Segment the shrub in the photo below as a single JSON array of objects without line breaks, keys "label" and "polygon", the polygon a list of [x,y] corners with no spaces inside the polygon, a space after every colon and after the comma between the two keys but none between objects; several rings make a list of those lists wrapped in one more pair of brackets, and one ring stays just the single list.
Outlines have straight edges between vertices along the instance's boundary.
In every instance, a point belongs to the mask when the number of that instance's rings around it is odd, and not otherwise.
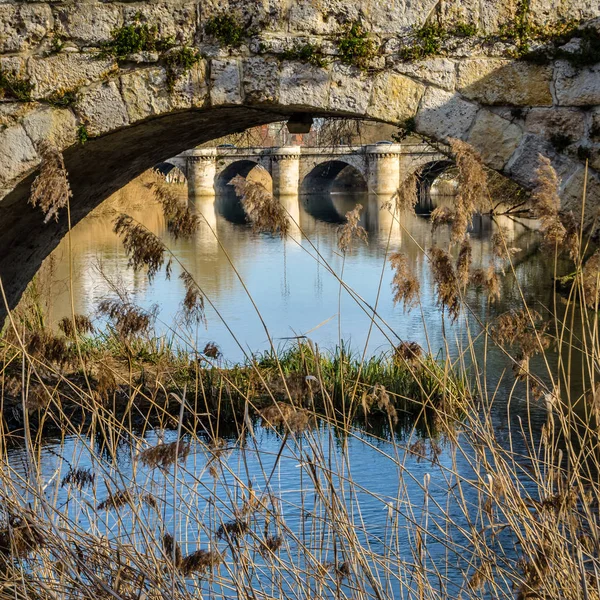
[{"label": "shrub", "polygon": [[240,46],[245,36],[245,27],[232,15],[218,15],[209,19],[205,26],[205,31],[208,35],[217,39],[220,45],[227,47],[232,47],[236,48]]},{"label": "shrub", "polygon": [[352,65],[362,70],[366,70],[370,62],[376,55],[376,49],[375,42],[368,37],[368,34],[360,22],[356,21],[345,25],[340,36],[337,41],[337,45],[341,62],[345,64]]}]

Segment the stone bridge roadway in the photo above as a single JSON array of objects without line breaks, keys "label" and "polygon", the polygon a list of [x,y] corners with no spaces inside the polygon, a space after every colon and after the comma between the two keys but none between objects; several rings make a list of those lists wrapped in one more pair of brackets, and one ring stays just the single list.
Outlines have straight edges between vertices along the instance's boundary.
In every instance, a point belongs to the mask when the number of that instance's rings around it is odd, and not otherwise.
[{"label": "stone bridge roadway", "polygon": [[[600,3],[587,0],[387,0],[247,0],[65,1],[0,0],[0,273],[10,306],[14,306],[31,277],[67,230],[66,217],[45,225],[41,214],[27,203],[29,188],[40,162],[40,142],[47,140],[63,150],[73,192],[71,215],[74,224],[115,190],[165,158],[226,135],[302,113],[317,117],[341,117],[376,120],[400,126],[410,124],[418,134],[441,143],[453,137],[469,141],[481,154],[487,165],[530,187],[541,152],[549,156],[559,173],[564,207],[573,209],[580,205],[585,156],[591,159],[587,206],[600,207],[600,188],[596,171],[600,166],[600,66],[580,60],[581,39],[576,33],[559,54],[543,64],[516,60],[520,43],[500,31],[516,31],[525,20],[530,30],[566,19],[597,27]],[[115,56],[100,50],[113,41],[120,27],[145,25],[175,46],[167,50],[151,49]],[[471,24],[471,34],[440,37],[436,53],[416,61],[408,58],[417,41],[413,31],[426,23],[434,23],[451,32],[456,24]],[[342,53],[345,27],[361,20],[374,50],[360,67]],[[210,35],[206,27],[217,14],[231,14],[244,31],[240,45],[226,46]],[[297,50],[307,42],[320,49],[324,60],[319,65],[302,61]],[[172,70],[185,46],[199,58],[189,69]]]}]

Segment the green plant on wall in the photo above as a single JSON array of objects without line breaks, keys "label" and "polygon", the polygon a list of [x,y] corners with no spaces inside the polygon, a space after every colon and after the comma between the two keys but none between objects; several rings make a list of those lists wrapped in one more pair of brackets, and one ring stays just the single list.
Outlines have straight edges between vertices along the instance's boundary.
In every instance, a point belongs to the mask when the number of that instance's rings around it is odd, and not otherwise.
[{"label": "green plant on wall", "polygon": [[146,23],[142,24],[136,22],[113,30],[111,40],[102,45],[101,56],[105,57],[110,56],[115,58],[119,61],[123,61],[130,55],[142,52],[163,52],[174,46],[174,40],[171,38],[164,38],[159,36],[156,24],[151,26]]},{"label": "green plant on wall", "polygon": [[218,40],[219,44],[226,47],[239,47],[242,43],[246,33],[245,27],[235,16],[227,14],[213,16],[206,22],[205,31],[208,35],[213,37]]},{"label": "green plant on wall", "polygon": [[6,97],[15,99],[19,101],[26,102],[31,101],[31,93],[33,86],[29,81],[19,77],[15,74],[0,70],[0,98]]},{"label": "green plant on wall", "polygon": [[191,69],[200,59],[199,53],[195,50],[187,46],[184,46],[168,53],[165,58],[165,62],[167,69],[167,74],[166,78],[167,88],[169,92],[173,91],[176,82],[179,78],[188,73]]},{"label": "green plant on wall", "polygon": [[359,21],[355,21],[344,26],[340,35],[337,40],[337,46],[340,59],[342,63],[355,66],[362,70],[368,69],[370,61],[376,56],[376,45],[374,41],[370,39],[368,33]]},{"label": "green plant on wall", "polygon": [[303,62],[305,62],[317,67],[323,67],[327,65],[327,62],[323,54],[321,47],[315,44],[308,43],[286,50],[279,55],[282,60],[297,60]]},{"label": "green plant on wall", "polygon": [[89,136],[86,125],[84,124],[80,124],[77,129],[77,138],[80,144],[84,144],[88,141],[89,137]]}]

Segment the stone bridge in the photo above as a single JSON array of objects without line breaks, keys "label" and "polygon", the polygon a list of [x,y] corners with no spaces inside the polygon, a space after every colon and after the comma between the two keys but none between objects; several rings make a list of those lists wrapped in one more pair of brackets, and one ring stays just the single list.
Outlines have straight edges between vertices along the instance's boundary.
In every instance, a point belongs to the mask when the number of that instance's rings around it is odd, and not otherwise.
[{"label": "stone bridge", "polygon": [[419,168],[440,163],[447,164],[447,157],[427,144],[378,144],[362,146],[312,147],[291,146],[285,147],[227,148],[223,147],[197,149],[186,152],[170,161],[183,168],[188,178],[189,197],[212,197],[227,190],[228,183],[236,175],[246,176],[259,164],[272,178],[274,195],[280,196],[329,191],[337,176],[345,169],[349,167],[362,177],[366,192],[389,198],[398,188],[403,180]]},{"label": "stone bridge", "polygon": [[[524,49],[523,31],[550,32],[547,26],[566,19],[593,26],[600,15],[600,4],[586,0],[391,0],[382,3],[371,0],[161,0],[145,2],[0,0],[0,265],[0,274],[10,307],[16,303],[30,278],[67,230],[66,217],[45,226],[42,215],[28,205],[28,191],[40,162],[40,143],[46,139],[63,151],[73,190],[71,219],[74,224],[115,190],[163,159],[222,136],[305,112],[314,117],[340,117],[368,119],[405,126],[438,143],[455,136],[476,146],[487,165],[530,187],[540,152],[549,156],[561,177],[564,206],[578,206],[584,179],[584,158],[591,158],[588,206],[600,206],[596,168],[600,168],[597,142],[600,135],[600,65],[591,63],[579,33],[542,63],[515,59]],[[236,27],[217,38],[210,34],[217,15],[230,14]],[[425,23],[437,25],[425,52],[418,32]],[[369,38],[348,35],[350,23],[361,22]]]}]

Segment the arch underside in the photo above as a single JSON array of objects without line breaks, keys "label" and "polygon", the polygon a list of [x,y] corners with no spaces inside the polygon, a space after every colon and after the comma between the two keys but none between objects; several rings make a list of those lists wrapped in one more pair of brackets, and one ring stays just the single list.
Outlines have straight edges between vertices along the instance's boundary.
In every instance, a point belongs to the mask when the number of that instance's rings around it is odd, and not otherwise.
[{"label": "arch underside", "polygon": [[218,172],[215,181],[215,192],[218,194],[228,194],[232,191],[232,187],[229,184],[234,177],[239,175],[245,178],[256,168],[262,166],[260,162],[247,159],[233,161]]},{"label": "arch underside", "polygon": [[335,191],[346,191],[367,192],[367,182],[363,174],[353,165],[343,160],[334,160],[326,161],[317,165],[308,172],[303,178],[300,185],[300,192],[303,194],[326,194]]},{"label": "arch underside", "polygon": [[432,187],[437,178],[450,169],[456,166],[452,160],[437,160],[422,166],[418,173],[417,183],[418,185],[418,203],[416,208],[417,212],[424,213],[429,213],[435,208],[431,193]]}]

